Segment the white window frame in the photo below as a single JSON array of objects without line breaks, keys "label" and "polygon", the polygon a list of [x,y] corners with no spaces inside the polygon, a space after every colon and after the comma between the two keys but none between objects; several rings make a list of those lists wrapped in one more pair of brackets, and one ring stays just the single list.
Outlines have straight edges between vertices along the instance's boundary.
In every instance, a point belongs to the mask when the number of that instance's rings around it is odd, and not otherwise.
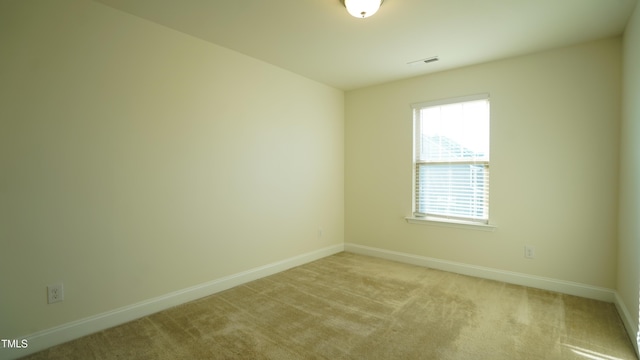
[{"label": "white window frame", "polygon": [[[495,227],[489,224],[488,203],[488,194],[487,197],[487,209],[486,218],[469,218],[454,216],[449,216],[442,214],[426,214],[418,212],[416,203],[417,195],[417,173],[419,165],[418,162],[417,148],[421,142],[419,127],[420,111],[425,108],[457,103],[467,102],[481,100],[485,100],[489,101],[490,97],[487,93],[467,96],[417,103],[411,105],[413,112],[413,127],[414,135],[413,139],[412,204],[412,216],[406,218],[409,223],[422,223],[460,227],[470,227],[479,228],[483,230],[491,230]],[[487,170],[487,177],[490,163],[490,158],[485,161],[475,162],[478,166],[484,166]],[[488,188],[489,183],[485,184]],[[455,161],[450,164],[455,164]],[[419,163],[424,164],[424,162]]]}]

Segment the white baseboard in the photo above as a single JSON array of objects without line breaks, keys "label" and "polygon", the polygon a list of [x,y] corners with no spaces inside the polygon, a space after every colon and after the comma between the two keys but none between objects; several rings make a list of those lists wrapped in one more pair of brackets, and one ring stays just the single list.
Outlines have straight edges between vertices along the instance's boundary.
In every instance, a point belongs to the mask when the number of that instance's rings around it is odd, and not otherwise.
[{"label": "white baseboard", "polygon": [[248,270],[243,272],[177,291],[93,316],[68,323],[21,337],[20,340],[24,339],[28,340],[28,347],[20,349],[0,348],[0,359],[13,359],[31,354],[62,343],[140,318],[172,307],[184,303],[217,293],[242,284],[264,277],[344,251],[344,244],[338,244],[273,263]]},{"label": "white baseboard", "polygon": [[616,307],[627,333],[639,359],[640,355],[639,343],[640,337],[638,326],[638,318],[629,311],[618,294],[615,290],[574,282],[536,276],[520,273],[454,262],[394,251],[349,243],[345,243],[345,251],[370,256],[446,271],[465,275],[547,290],[582,297],[613,303]]},{"label": "white baseboard", "polygon": [[177,305],[198,299],[267,276],[344,251],[387,259],[435,269],[542,289],[614,303],[637,352],[638,346],[636,339],[638,331],[635,319],[628,310],[617,293],[613,290],[584,284],[471,265],[354,244],[347,243],[328,247],[232,275],[127,306],[24,336],[20,338],[28,340],[28,347],[21,349],[0,349],[0,360],[22,357],[71,340],[137,319]]},{"label": "white baseboard", "polygon": [[613,303],[616,307],[627,333],[639,359],[640,355],[639,343],[640,337],[638,326],[638,314],[634,311],[629,311],[616,290],[574,282],[542,277],[478,266],[432,258],[411,254],[354,244],[346,243],[344,251],[370,256],[451,272],[465,275],[547,290],[572,295]]},{"label": "white baseboard", "polygon": [[629,311],[619,295],[617,290],[614,295],[614,303],[616,307],[621,318],[628,335],[636,351],[636,355],[640,354],[639,344],[638,343],[639,339],[638,328],[638,319],[637,315],[633,316]]},{"label": "white baseboard", "polygon": [[383,249],[348,243],[345,243],[345,251],[365,255],[401,262],[471,276],[541,289],[614,303],[615,297],[615,291],[611,289],[599,287],[573,282],[530,275],[526,274],[455,262],[426,257],[422,256]]}]

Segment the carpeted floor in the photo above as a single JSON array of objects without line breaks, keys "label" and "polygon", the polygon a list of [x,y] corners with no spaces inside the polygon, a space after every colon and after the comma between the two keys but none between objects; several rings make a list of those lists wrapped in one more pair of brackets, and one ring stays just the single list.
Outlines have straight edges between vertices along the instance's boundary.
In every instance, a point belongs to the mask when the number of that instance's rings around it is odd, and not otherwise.
[{"label": "carpeted floor", "polygon": [[605,360],[636,359],[632,345],[613,304],[413,266],[349,253],[342,253],[265,278],[31,355],[28,359],[463,359],[600,359]]}]

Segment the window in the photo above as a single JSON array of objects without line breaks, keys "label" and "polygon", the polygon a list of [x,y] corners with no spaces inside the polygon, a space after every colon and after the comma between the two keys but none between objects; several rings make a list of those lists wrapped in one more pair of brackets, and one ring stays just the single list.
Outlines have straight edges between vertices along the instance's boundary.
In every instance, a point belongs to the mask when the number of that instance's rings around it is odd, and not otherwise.
[{"label": "window", "polygon": [[447,221],[454,220],[488,224],[489,218],[489,155],[490,115],[489,96],[485,94],[473,96],[423,103],[413,105],[414,113],[414,216]]}]

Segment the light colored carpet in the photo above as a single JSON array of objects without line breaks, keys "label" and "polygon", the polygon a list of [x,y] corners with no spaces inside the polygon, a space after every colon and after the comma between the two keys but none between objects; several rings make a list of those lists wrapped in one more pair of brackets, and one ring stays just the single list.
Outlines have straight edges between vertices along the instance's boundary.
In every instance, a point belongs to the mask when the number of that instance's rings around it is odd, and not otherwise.
[{"label": "light colored carpet", "polygon": [[632,345],[613,304],[413,266],[349,253],[341,253],[192,302],[34,354],[27,359],[489,359],[600,359],[605,360],[636,359]]}]

